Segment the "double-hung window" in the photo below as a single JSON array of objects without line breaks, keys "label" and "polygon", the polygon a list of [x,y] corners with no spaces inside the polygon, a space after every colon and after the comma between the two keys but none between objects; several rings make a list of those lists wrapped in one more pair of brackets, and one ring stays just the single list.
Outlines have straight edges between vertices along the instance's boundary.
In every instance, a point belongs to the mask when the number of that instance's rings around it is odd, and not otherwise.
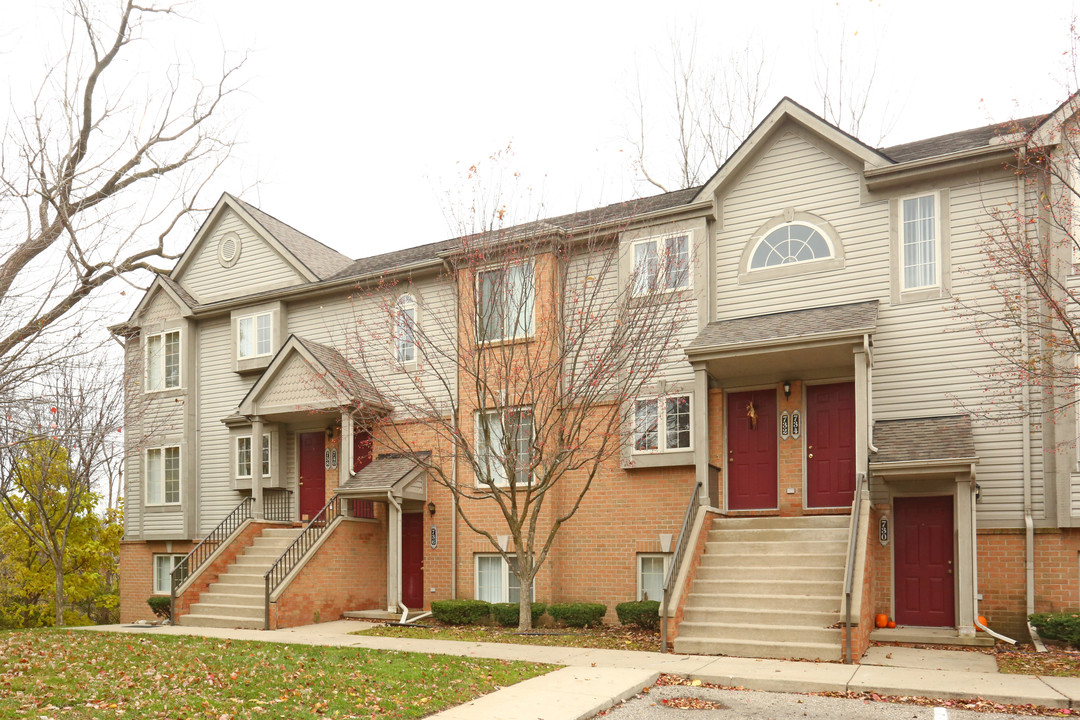
[{"label": "double-hung window", "polygon": [[146,336],[146,391],[158,391],[180,387],[180,331],[176,330]]},{"label": "double-hung window", "polygon": [[[475,599],[493,603],[505,602],[512,603],[520,602],[521,589],[519,580],[503,557],[497,554],[476,554],[475,559]],[[531,594],[530,600],[535,599],[535,585]]]},{"label": "double-hung window", "polygon": [[634,415],[634,451],[641,453],[686,450],[691,449],[691,402],[689,393],[639,399],[635,400]]},{"label": "double-hung window", "polygon": [[241,359],[245,359],[269,355],[272,353],[272,313],[264,312],[237,318],[237,356]]},{"label": "double-hung window", "polygon": [[[253,436],[239,436],[237,440],[237,450],[236,457],[237,461],[236,476],[242,478],[251,478],[252,472]],[[269,478],[271,464],[270,462],[271,454],[270,445],[272,437],[268,434],[263,434],[261,473],[263,478]]]},{"label": "double-hung window", "polygon": [[481,270],[477,274],[477,339],[481,342],[521,339],[532,336],[534,331],[534,267],[532,262],[521,262],[494,269]]},{"label": "double-hung window", "polygon": [[508,478],[513,474],[516,485],[528,485],[531,475],[533,433],[534,433],[532,408],[515,408],[476,413],[476,452],[482,472],[477,479],[478,488],[492,485],[509,486]]},{"label": "double-hung window", "polygon": [[146,466],[145,470],[146,490],[146,504],[151,505],[180,504],[180,449],[177,445],[167,447],[153,448],[146,450]]},{"label": "double-hung window", "polygon": [[901,242],[902,286],[905,291],[939,286],[939,255],[937,194],[928,194],[923,196],[904,198],[901,202]]},{"label": "double-hung window", "polygon": [[665,554],[638,554],[638,600],[662,601],[663,585],[668,567],[669,556]]},{"label": "double-hung window", "polygon": [[416,340],[415,336],[417,307],[415,299],[412,295],[405,294],[401,296],[397,301],[395,308],[394,327],[395,355],[398,363],[402,365],[416,362]]},{"label": "double-hung window", "polygon": [[155,554],[153,557],[153,575],[154,583],[153,590],[154,594],[162,595],[171,593],[171,572],[183,559],[186,556],[182,554]]},{"label": "double-hung window", "polygon": [[643,295],[650,292],[683,290],[690,287],[690,237],[687,233],[669,237],[644,240],[633,244],[633,283],[634,295]]}]

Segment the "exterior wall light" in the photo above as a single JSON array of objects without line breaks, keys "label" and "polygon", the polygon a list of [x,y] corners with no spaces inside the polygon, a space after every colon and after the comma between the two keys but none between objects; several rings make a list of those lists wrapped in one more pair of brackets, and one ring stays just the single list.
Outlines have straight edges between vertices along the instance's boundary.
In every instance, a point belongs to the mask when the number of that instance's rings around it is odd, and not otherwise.
[{"label": "exterior wall light", "polygon": [[791,389],[791,382],[786,380],[783,383],[783,389],[786,399],[790,399]]},{"label": "exterior wall light", "polygon": [[433,517],[436,511],[436,507],[434,503],[430,501],[427,505],[428,512]]}]

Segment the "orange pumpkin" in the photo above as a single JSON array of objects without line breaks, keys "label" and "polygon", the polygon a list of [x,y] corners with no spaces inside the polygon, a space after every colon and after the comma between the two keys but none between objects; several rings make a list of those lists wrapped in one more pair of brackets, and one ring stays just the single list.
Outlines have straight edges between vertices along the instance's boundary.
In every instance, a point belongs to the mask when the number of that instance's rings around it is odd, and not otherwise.
[{"label": "orange pumpkin", "polygon": [[978,616],[978,625],[976,625],[976,630],[981,631],[980,625],[987,626],[988,622],[986,616]]},{"label": "orange pumpkin", "polygon": [[883,613],[876,615],[875,624],[877,628],[883,628],[887,627],[888,621],[888,616]]},{"label": "orange pumpkin", "polygon": [[887,627],[891,629],[896,628],[896,626],[897,626],[895,621],[890,620],[887,624]]}]

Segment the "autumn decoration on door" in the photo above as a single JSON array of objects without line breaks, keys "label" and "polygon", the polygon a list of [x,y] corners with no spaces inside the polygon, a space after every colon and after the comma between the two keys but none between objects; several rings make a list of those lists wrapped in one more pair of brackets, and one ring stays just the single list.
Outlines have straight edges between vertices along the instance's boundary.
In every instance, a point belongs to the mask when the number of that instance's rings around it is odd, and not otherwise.
[{"label": "autumn decoration on door", "polygon": [[755,406],[753,400],[747,403],[746,409],[747,411],[747,416],[750,420],[750,425],[751,429],[756,429],[758,418]]}]

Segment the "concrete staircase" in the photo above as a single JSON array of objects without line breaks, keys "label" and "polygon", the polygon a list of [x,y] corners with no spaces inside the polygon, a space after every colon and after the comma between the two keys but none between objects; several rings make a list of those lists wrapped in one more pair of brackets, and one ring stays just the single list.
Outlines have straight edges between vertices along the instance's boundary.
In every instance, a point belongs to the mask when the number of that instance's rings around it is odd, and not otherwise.
[{"label": "concrete staircase", "polygon": [[834,627],[840,620],[847,552],[849,516],[845,516],[726,518],[715,520],[706,542],[706,548],[688,596],[674,646],[676,653],[717,654],[747,657],[806,659],[841,661],[843,631]]},{"label": "concrete staircase", "polygon": [[185,626],[262,629],[265,622],[265,586],[264,575],[285,550],[302,532],[301,528],[267,528],[254,542],[239,555],[234,562],[192,605],[189,614],[178,617],[178,625]]}]

